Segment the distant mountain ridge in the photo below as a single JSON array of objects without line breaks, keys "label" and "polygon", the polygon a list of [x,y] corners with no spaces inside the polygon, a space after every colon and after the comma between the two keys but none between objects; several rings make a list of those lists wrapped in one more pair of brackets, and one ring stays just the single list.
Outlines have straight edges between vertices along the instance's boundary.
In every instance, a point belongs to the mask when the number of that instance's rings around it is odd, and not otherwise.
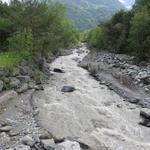
[{"label": "distant mountain ridge", "polygon": [[91,28],[97,24],[97,23],[102,22],[108,19],[116,12],[121,9],[125,9],[125,6],[118,0],[54,0],[54,1],[62,3],[66,6],[67,10],[67,14],[70,19],[75,27],[76,27],[81,30],[85,30]]}]

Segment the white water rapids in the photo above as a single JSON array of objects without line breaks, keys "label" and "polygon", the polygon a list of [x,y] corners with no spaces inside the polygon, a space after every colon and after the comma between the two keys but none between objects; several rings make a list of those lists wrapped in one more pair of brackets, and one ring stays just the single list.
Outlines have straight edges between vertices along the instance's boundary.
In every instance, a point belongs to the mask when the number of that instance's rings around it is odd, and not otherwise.
[{"label": "white water rapids", "polygon": [[[150,150],[150,128],[147,128],[138,124],[140,120],[139,114],[141,108],[137,106],[124,101],[121,97],[114,92],[108,89],[105,85],[101,85],[95,80],[91,77],[87,71],[79,67],[77,60],[82,60],[86,53],[87,49],[84,45],[78,49],[75,49],[72,55],[62,56],[56,59],[50,66],[51,69],[56,68],[62,68],[66,73],[55,73],[49,80],[49,84],[45,85],[44,91],[40,91],[36,93],[33,97],[36,106],[38,107],[39,111],[38,119],[39,123],[56,137],[58,138],[65,137],[65,138],[69,137],[77,139],[90,146],[94,150]],[[66,85],[74,86],[77,90],[71,93],[62,93],[61,88]],[[78,51],[83,51],[85,52],[79,55]]]}]

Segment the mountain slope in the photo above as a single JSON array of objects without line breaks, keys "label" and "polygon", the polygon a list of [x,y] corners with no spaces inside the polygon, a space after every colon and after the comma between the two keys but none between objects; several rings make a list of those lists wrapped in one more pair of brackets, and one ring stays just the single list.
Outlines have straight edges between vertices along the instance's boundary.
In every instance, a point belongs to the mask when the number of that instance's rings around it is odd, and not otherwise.
[{"label": "mountain slope", "polygon": [[99,22],[102,22],[109,18],[116,12],[121,9],[123,9],[125,8],[122,3],[118,0],[77,0],[73,1],[69,0],[54,0],[56,1],[65,4],[65,5],[67,9],[67,14],[68,16],[75,26],[76,27],[81,30],[89,29],[90,28],[94,26]]}]

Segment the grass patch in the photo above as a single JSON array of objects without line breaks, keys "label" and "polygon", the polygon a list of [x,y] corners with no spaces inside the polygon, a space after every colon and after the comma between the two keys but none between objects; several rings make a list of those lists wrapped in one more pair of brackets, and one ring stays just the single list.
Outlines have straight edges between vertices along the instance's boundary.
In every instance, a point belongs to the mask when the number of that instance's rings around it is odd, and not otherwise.
[{"label": "grass patch", "polygon": [[29,56],[30,56],[29,52],[24,53],[26,52],[19,53],[21,52],[3,52],[1,53],[0,54],[0,68],[4,68],[11,67],[17,64],[23,59]]}]

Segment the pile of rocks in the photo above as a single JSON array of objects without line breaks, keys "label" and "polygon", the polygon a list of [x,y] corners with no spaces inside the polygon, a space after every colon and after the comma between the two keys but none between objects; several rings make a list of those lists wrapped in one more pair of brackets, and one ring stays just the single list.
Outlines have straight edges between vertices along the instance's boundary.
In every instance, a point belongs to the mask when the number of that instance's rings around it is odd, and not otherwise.
[{"label": "pile of rocks", "polygon": [[35,63],[29,61],[23,60],[18,66],[11,68],[0,69],[0,92],[4,90],[8,90],[12,89],[19,93],[21,93],[27,91],[28,89],[32,89],[41,90],[44,88],[41,85],[44,81],[47,78],[51,75],[50,72],[50,70],[48,64],[47,64],[45,59],[39,61],[39,63],[35,65]]},{"label": "pile of rocks", "polygon": [[100,65],[101,69],[105,71],[109,71],[113,76],[118,78],[118,76],[122,77],[125,76],[130,78],[134,85],[144,88],[145,92],[149,93],[150,91],[150,64],[148,63],[143,63],[139,64],[139,66],[133,64],[133,61],[134,57],[129,56],[121,54],[117,54],[106,52],[100,52],[96,53],[92,53],[88,55],[84,59],[82,62],[81,66],[92,62],[92,63],[96,63]]},{"label": "pile of rocks", "polygon": [[47,132],[45,132],[38,136],[40,137],[36,139],[32,137],[29,135],[24,136],[20,141],[20,144],[19,144],[15,146],[13,147],[15,148],[10,148],[7,150],[81,150],[80,145],[78,142],[74,141],[67,140],[63,139],[56,139],[52,138],[50,134]]}]

